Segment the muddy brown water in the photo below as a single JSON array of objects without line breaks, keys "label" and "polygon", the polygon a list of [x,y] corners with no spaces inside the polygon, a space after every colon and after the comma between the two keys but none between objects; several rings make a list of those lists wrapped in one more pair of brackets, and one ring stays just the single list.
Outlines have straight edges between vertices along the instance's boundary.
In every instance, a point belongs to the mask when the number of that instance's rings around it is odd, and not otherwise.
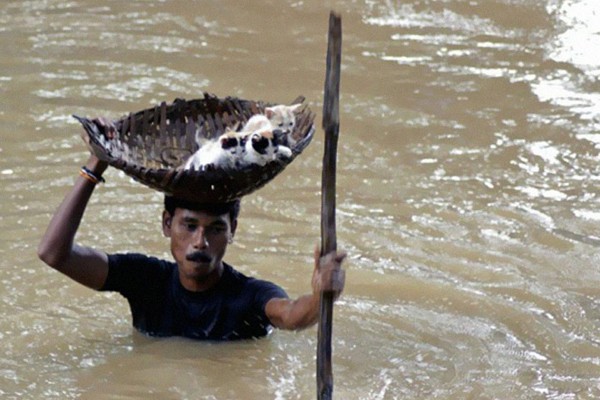
[{"label": "muddy brown water", "polygon": [[[315,398],[315,328],[296,333],[278,332],[263,340],[224,344],[148,338],[132,330],[127,303],[118,295],[96,293],[71,282],[36,260],[35,249],[50,217],[73,182],[86,155],[73,114],[118,116],[178,97],[193,98],[202,92],[287,103],[302,93],[321,119],[328,12],[334,8],[342,13],[344,34],[338,177],[338,242],[349,254],[346,292],[334,308],[334,396],[339,399],[581,399],[600,397],[599,149],[600,45],[597,26],[600,4],[594,0],[538,0],[268,1],[243,3],[231,1],[43,1],[3,1],[0,5],[0,201],[0,397],[42,399],[306,399]],[[311,254],[319,238],[320,185],[323,132],[319,129],[307,150],[267,187],[245,198],[236,239],[225,258],[243,272],[278,282],[294,297],[310,290]],[[110,169],[105,184],[96,190],[76,240],[109,251],[140,251],[169,258],[168,244],[160,232],[161,195]]]}]

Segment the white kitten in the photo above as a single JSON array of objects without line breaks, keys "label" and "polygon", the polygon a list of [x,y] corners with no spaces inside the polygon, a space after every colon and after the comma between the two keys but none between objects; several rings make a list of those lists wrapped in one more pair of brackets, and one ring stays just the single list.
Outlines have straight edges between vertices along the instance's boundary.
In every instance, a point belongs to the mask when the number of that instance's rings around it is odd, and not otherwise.
[{"label": "white kitten", "polygon": [[251,117],[244,126],[242,130],[244,132],[253,132],[265,129],[276,130],[282,131],[285,135],[280,141],[279,145],[284,145],[288,147],[293,147],[297,141],[292,136],[296,121],[294,112],[303,104],[296,104],[291,106],[283,105],[279,105],[265,108],[265,114],[257,114]]},{"label": "white kitten", "polygon": [[184,169],[191,169],[204,170],[210,165],[217,168],[234,168],[244,165],[256,164],[262,166],[268,162],[280,158],[288,158],[292,156],[291,148],[296,142],[292,136],[295,125],[295,111],[303,104],[296,104],[291,106],[279,105],[265,108],[265,113],[253,115],[239,132],[230,130],[222,135],[215,141],[199,141],[202,139],[197,131],[196,140],[200,148],[185,162]]},{"label": "white kitten", "polygon": [[274,131],[263,129],[248,134],[245,139],[245,145],[244,164],[255,164],[263,166],[270,161],[280,158],[288,158],[292,156],[292,151],[287,147],[277,143],[285,137],[282,131]]},{"label": "white kitten", "polygon": [[216,141],[206,141],[186,162],[183,169],[189,169],[194,168],[197,170],[204,170],[210,165],[216,168],[233,168],[237,167],[242,159],[244,150],[244,144],[245,138],[237,132],[233,131],[228,131],[220,136]]},{"label": "white kitten", "polygon": [[255,114],[249,119],[243,127],[241,131],[249,133],[249,132],[253,132],[266,129],[271,129],[272,127],[271,123],[265,114]]}]

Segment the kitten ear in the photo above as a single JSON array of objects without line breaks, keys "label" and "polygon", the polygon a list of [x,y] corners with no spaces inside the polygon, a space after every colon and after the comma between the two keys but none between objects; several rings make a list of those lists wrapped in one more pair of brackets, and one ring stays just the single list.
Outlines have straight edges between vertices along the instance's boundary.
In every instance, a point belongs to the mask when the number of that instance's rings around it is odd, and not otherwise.
[{"label": "kitten ear", "polygon": [[271,119],[273,117],[274,113],[274,109],[272,107],[268,107],[266,108],[265,109],[265,116],[269,119]]},{"label": "kitten ear", "polygon": [[294,112],[298,110],[297,109],[301,107],[302,105],[302,103],[300,103],[290,106],[289,107],[290,111]]}]

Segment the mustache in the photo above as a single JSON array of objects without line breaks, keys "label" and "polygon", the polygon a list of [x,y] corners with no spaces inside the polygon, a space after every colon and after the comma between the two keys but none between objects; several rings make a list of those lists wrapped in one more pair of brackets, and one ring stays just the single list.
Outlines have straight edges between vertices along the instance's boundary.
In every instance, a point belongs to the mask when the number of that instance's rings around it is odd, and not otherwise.
[{"label": "mustache", "polygon": [[204,252],[198,251],[199,252],[194,252],[186,255],[186,259],[189,261],[197,262],[201,262],[208,263],[212,261],[212,257]]}]

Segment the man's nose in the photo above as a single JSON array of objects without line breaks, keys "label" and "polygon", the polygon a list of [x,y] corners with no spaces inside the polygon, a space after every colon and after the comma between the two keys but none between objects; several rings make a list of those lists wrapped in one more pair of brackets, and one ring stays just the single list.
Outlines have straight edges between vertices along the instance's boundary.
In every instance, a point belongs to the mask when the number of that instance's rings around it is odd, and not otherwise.
[{"label": "man's nose", "polygon": [[198,228],[194,235],[194,240],[193,244],[195,248],[202,249],[208,247],[208,242],[203,228]]}]

